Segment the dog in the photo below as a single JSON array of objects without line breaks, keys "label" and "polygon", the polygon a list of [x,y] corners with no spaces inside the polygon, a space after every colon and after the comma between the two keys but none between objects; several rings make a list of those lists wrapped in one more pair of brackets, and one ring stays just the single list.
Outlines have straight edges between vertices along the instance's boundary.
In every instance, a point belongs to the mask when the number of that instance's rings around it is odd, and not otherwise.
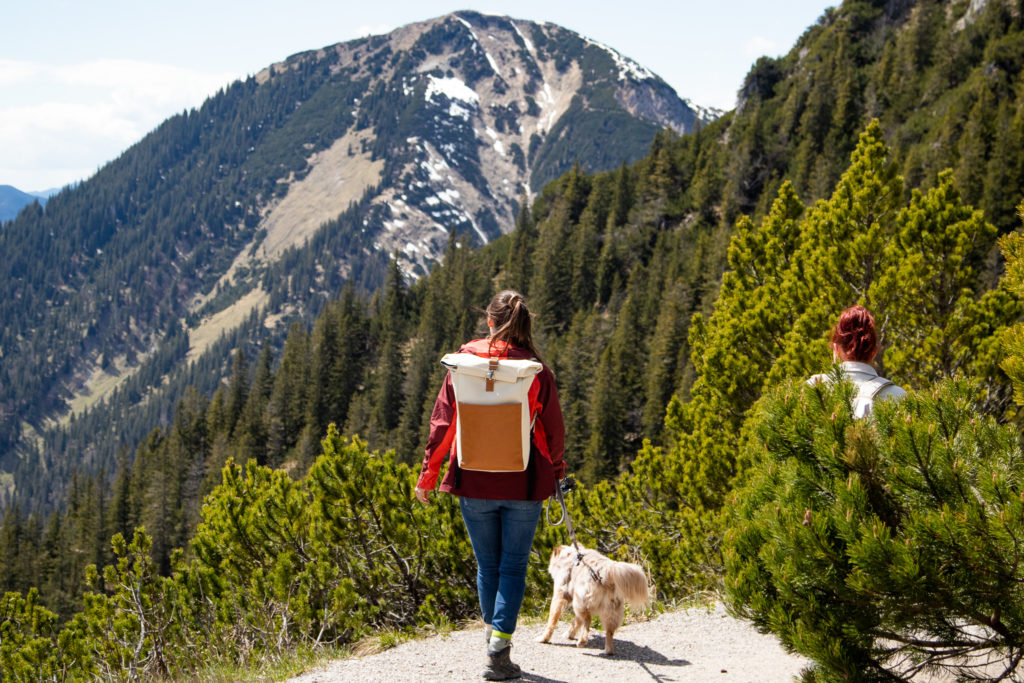
[{"label": "dog", "polygon": [[553,594],[546,629],[537,641],[543,643],[549,642],[565,607],[571,602],[575,614],[567,636],[571,640],[576,637],[576,647],[584,647],[588,640],[592,616],[598,616],[605,631],[605,655],[614,655],[613,635],[622,623],[626,602],[635,607],[647,606],[651,600],[651,592],[645,572],[639,565],[611,560],[595,550],[572,546],[557,546],[552,551],[548,570],[554,582]]}]

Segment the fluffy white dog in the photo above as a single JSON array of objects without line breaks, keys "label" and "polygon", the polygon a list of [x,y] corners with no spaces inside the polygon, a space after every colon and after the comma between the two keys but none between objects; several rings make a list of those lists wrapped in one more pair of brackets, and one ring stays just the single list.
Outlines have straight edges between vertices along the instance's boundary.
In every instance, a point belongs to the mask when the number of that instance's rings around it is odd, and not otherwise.
[{"label": "fluffy white dog", "polygon": [[588,640],[592,616],[598,616],[605,631],[605,654],[614,655],[613,635],[622,623],[626,602],[635,607],[643,607],[651,602],[650,588],[644,570],[636,564],[615,561],[594,550],[579,547],[579,554],[574,546],[556,546],[552,552],[548,570],[555,582],[547,627],[537,642],[549,642],[564,608],[571,602],[575,616],[568,633],[568,639],[577,638],[577,647],[584,647]]}]

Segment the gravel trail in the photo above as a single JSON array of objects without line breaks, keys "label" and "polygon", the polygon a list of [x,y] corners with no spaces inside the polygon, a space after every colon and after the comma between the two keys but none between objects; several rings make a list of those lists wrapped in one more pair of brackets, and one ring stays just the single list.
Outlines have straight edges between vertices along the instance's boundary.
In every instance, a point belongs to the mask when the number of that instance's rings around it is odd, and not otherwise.
[{"label": "gravel trail", "polygon": [[[579,650],[565,638],[569,623],[565,615],[550,644],[535,643],[543,628],[543,623],[519,625],[513,639],[512,659],[524,669],[520,680],[552,683],[586,681],[608,682],[661,681],[741,683],[788,683],[808,664],[807,659],[786,653],[773,636],[760,634],[747,622],[730,617],[719,603],[708,608],[694,608],[667,613],[648,621],[627,623],[615,634],[615,657],[603,656],[604,632],[592,630],[587,646]],[[287,683],[335,683],[351,681],[481,681],[486,648],[482,627],[406,642],[382,653],[334,661],[321,668],[291,679]]]}]

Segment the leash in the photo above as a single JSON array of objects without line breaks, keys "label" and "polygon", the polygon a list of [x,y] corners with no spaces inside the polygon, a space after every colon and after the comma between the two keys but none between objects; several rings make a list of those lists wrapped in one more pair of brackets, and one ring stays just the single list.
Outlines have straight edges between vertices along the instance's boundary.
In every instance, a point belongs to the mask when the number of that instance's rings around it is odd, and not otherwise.
[{"label": "leash", "polygon": [[576,565],[582,564],[588,569],[593,579],[599,584],[603,583],[597,571],[589,564],[585,562],[584,557],[579,545],[565,500],[563,490],[563,484],[568,492],[571,490],[576,483],[571,479],[564,479],[560,482],[556,482],[555,492],[555,496],[561,507],[562,514],[558,521],[551,523],[549,510],[545,510],[548,514],[548,521],[551,526],[559,526],[564,522],[573,546],[576,551]]}]

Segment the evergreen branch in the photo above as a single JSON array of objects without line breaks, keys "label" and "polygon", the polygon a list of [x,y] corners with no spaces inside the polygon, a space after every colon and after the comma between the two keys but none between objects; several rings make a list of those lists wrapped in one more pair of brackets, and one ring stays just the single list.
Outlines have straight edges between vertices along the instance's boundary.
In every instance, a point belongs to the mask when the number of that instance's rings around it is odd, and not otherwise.
[{"label": "evergreen branch", "polygon": [[908,646],[923,648],[927,650],[936,649],[938,654],[946,654],[940,648],[948,648],[952,653],[968,651],[977,646],[972,642],[952,640],[916,638],[902,635],[893,631],[876,627],[868,629],[867,633],[874,637],[887,639]]}]

